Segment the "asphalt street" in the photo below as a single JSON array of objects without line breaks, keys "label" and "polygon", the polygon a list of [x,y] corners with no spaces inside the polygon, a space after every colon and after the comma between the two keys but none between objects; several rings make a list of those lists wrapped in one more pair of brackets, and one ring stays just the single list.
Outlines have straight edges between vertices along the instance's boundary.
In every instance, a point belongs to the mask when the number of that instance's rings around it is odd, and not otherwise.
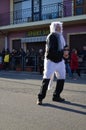
[{"label": "asphalt street", "polygon": [[53,83],[53,88],[47,92],[46,98],[43,101],[43,105],[40,106],[36,104],[37,99],[37,95],[40,89],[42,78],[42,76],[38,73],[32,72],[34,73],[24,72],[0,71],[0,130],[86,130],[86,75],[82,74],[81,78],[74,80],[67,77],[64,88],[64,90],[61,95],[61,96],[65,98],[67,100],[63,103],[53,102],[52,99],[53,92],[55,87],[55,79]]}]

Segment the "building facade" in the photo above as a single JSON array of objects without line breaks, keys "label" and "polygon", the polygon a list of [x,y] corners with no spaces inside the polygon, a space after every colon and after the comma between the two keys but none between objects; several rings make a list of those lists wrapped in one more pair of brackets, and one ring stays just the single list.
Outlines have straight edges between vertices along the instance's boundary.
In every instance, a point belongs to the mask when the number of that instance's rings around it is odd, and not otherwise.
[{"label": "building facade", "polygon": [[64,24],[64,34],[66,41],[70,46],[71,48],[75,48],[81,49],[85,43],[86,46],[86,1],[84,0],[65,0],[67,1],[61,0],[16,0],[4,0],[0,2],[0,51],[3,47],[11,49],[12,50],[13,48],[18,49],[21,47],[22,49],[23,47],[25,51],[29,48],[34,47],[37,49],[41,48],[45,46],[45,41],[46,37],[49,32],[49,26],[52,21],[62,21]]},{"label": "building facade", "polygon": [[23,48],[25,52],[29,49],[34,48],[37,53],[40,48],[45,49],[46,37],[48,35],[49,31],[49,25],[54,21],[59,21],[63,22],[64,30],[64,36],[66,40],[67,44],[69,44],[69,45],[71,49],[75,48],[79,50],[80,50],[84,47],[82,46],[86,46],[86,0],[40,0],[4,0],[0,1],[0,53],[4,47],[6,50],[7,48],[11,51],[14,49],[20,50],[18,49]]}]

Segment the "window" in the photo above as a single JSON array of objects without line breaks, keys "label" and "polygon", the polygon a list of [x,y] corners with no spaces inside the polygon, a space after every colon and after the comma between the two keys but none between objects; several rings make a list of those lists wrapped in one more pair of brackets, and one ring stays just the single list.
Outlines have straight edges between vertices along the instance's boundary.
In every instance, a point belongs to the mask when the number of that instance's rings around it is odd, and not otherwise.
[{"label": "window", "polygon": [[31,18],[32,13],[31,12],[31,0],[14,0],[14,23],[19,23],[28,21],[28,18]]},{"label": "window", "polygon": [[85,10],[86,6],[86,0],[74,0],[75,8],[75,15],[79,15],[84,14],[86,13],[86,8]]},{"label": "window", "polygon": [[76,0],[76,5],[82,5],[84,2],[84,0]]},{"label": "window", "polygon": [[82,7],[78,7],[77,9],[76,7],[76,14],[78,15],[83,14],[83,8]]},{"label": "window", "polygon": [[34,12],[39,12],[39,0],[34,0],[34,4],[33,2],[34,6]]},{"label": "window", "polygon": [[34,9],[34,13],[39,12],[39,0],[35,0],[33,1]]},{"label": "window", "polygon": [[34,21],[39,21],[40,20],[41,10],[41,6],[40,8],[41,4],[41,1],[39,0],[32,0],[33,4],[32,6],[33,18]]},{"label": "window", "polygon": [[39,14],[34,14],[34,21],[39,21]]}]

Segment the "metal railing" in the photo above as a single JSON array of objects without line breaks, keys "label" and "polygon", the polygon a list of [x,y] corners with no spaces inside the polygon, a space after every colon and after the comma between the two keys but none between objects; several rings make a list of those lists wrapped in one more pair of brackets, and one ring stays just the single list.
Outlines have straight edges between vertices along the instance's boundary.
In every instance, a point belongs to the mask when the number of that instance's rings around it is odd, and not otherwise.
[{"label": "metal railing", "polygon": [[39,59],[38,61],[39,57],[37,56],[14,56],[16,57],[12,57],[10,61],[10,67],[8,67],[12,70],[16,70],[17,68],[21,68],[22,71],[26,71],[24,70],[28,71],[28,68],[31,68],[32,71],[38,71],[39,63]]},{"label": "metal railing", "polygon": [[[4,13],[0,13],[0,26],[3,26],[15,24],[25,23],[37,21],[43,20],[41,21],[48,19],[52,19],[66,17],[78,15],[82,15],[86,14],[86,11],[85,13],[84,8],[82,12],[75,13],[75,10],[74,1],[66,1],[62,3],[56,3],[47,5],[43,5],[41,8],[41,15],[39,15],[40,11],[37,15],[37,18],[36,16],[35,18],[36,14],[32,14],[32,10],[31,8],[23,9],[11,12],[7,12],[3,14]],[[86,5],[83,6],[86,7]]]},{"label": "metal railing", "polygon": [[[18,68],[23,71],[30,71],[39,72],[40,70],[39,71],[40,63],[39,56],[35,55],[36,56],[15,56],[11,57],[9,64],[9,70],[18,70]],[[83,60],[79,61],[79,69],[81,73],[86,73],[86,60],[81,59]],[[2,56],[0,56],[0,70],[3,70],[4,68],[4,64]],[[41,62],[43,67],[44,64],[43,61]]]}]

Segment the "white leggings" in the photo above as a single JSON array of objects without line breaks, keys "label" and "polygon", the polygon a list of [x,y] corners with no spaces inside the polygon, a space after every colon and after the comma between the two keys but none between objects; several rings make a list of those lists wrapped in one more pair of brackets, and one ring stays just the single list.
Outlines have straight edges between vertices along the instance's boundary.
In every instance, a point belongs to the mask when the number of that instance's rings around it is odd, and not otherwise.
[{"label": "white leggings", "polygon": [[51,79],[51,78],[54,73],[58,80],[59,79],[65,79],[66,75],[66,72],[64,60],[62,60],[62,61],[57,63],[50,61],[52,60],[47,60],[45,57],[44,64],[44,68],[43,79]]}]

